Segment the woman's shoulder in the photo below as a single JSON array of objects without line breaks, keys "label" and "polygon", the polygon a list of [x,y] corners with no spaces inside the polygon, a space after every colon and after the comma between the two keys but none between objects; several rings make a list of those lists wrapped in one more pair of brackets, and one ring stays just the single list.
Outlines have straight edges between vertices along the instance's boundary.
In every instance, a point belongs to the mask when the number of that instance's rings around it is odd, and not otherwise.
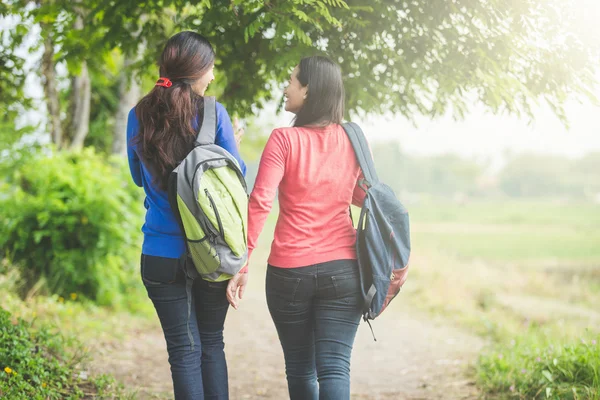
[{"label": "woman's shoulder", "polygon": [[128,115],[127,126],[127,136],[130,138],[136,135],[138,131],[139,127],[139,123],[136,112],[136,107],[134,106],[130,111]]},{"label": "woman's shoulder", "polygon": [[321,127],[312,127],[308,126],[294,127],[282,127],[274,129],[273,133],[277,132],[280,134],[287,136],[291,136],[300,135],[312,132],[317,133],[326,133],[336,131],[343,131],[342,125],[337,124],[332,124],[327,126]]},{"label": "woman's shoulder", "polygon": [[217,101],[216,102],[216,110],[217,116],[229,116],[228,112],[226,108],[221,102]]},{"label": "woman's shoulder", "polygon": [[131,120],[137,120],[136,107],[138,106],[133,106],[130,111],[128,115],[128,118]]},{"label": "woman's shoulder", "polygon": [[298,136],[298,129],[294,127],[279,127],[273,129],[270,135],[270,138],[275,139],[285,140],[288,141],[292,138],[296,136]]},{"label": "woman's shoulder", "polygon": [[297,135],[301,133],[304,128],[300,127],[280,127],[273,129],[272,134],[277,134],[290,137],[291,136]]}]

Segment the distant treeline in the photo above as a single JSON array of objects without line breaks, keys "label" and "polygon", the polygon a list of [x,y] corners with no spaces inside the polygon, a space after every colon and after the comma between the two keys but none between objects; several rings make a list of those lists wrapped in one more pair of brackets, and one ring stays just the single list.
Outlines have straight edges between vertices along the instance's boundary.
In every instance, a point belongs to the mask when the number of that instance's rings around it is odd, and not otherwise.
[{"label": "distant treeline", "polygon": [[[403,151],[396,143],[375,143],[372,148],[379,177],[401,195],[422,194],[441,196],[497,197],[501,196],[518,197],[547,197],[551,198],[600,199],[600,152],[590,153],[578,159],[572,159],[558,156],[534,154],[522,154],[509,156],[503,168],[496,172],[491,172],[488,165],[452,154],[433,156],[417,156]],[[249,165],[248,176],[249,187],[252,187],[258,166],[256,162]]]}]

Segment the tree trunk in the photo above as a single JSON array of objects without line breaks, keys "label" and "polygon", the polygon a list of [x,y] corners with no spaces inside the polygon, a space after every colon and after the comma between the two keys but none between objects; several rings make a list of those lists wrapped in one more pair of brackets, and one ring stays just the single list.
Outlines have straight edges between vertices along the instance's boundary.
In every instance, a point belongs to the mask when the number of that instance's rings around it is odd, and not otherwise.
[{"label": "tree trunk", "polygon": [[70,125],[72,141],[70,147],[77,150],[82,148],[86,137],[89,131],[91,94],[91,84],[86,64],[84,61],[81,66],[81,71],[79,75],[71,77],[71,88],[72,92],[71,101],[71,112]]},{"label": "tree trunk", "polygon": [[123,156],[127,156],[127,143],[126,136],[127,120],[130,109],[136,104],[140,97],[141,93],[141,89],[134,76],[129,76],[125,71],[132,61],[128,59],[125,59],[123,71],[120,73],[119,100],[119,104],[114,127],[113,136],[112,153]]},{"label": "tree trunk", "polygon": [[[60,108],[59,93],[57,89],[56,76],[54,61],[54,45],[50,34],[44,39],[44,50],[41,62],[41,70],[43,81],[43,87],[46,101],[47,111],[49,116],[51,139],[58,149],[62,146],[63,139],[62,134],[62,129],[60,117]],[[51,28],[45,27],[45,24],[40,24],[43,31],[49,32]]]},{"label": "tree trunk", "polygon": [[[72,141],[70,147],[77,150],[82,148],[86,137],[89,131],[91,96],[91,82],[86,62],[84,60],[81,65],[80,75],[71,77],[71,92],[72,90],[70,113],[70,125]],[[83,27],[83,20],[80,14],[75,20],[74,29],[80,31]]]}]

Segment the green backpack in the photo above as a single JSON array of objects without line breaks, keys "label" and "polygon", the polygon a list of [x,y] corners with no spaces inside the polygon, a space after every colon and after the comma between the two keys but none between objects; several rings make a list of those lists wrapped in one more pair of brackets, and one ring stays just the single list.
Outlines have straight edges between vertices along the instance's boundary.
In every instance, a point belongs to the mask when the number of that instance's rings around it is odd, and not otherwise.
[{"label": "green backpack", "polygon": [[216,282],[227,280],[237,273],[247,262],[247,216],[248,198],[244,176],[236,159],[227,151],[214,143],[217,123],[215,97],[204,97],[204,112],[203,121],[194,148],[169,176],[168,191],[170,205],[178,218],[187,243],[188,252],[197,271],[204,280]]}]

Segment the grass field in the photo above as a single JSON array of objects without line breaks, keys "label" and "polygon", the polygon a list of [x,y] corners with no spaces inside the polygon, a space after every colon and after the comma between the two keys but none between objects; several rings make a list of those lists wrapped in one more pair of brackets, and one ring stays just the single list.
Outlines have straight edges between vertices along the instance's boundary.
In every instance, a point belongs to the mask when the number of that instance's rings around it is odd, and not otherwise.
[{"label": "grass field", "polygon": [[411,280],[407,285],[408,299],[414,300],[419,306],[453,315],[459,320],[468,321],[479,331],[496,330],[515,333],[532,325],[545,326],[561,324],[560,333],[565,335],[576,334],[579,328],[597,328],[600,317],[594,305],[600,300],[600,207],[592,204],[562,204],[526,201],[512,202],[481,202],[460,205],[440,202],[429,202],[409,207],[411,217],[413,258]]},{"label": "grass field", "polygon": [[472,204],[459,205],[450,203],[427,203],[410,208],[413,225],[413,239],[415,248],[419,249],[440,251],[463,260],[477,259],[535,265],[556,263],[600,265],[600,206],[592,204],[560,204],[528,201],[520,202],[480,202]]},{"label": "grass field", "polygon": [[574,204],[533,201],[481,202],[457,205],[450,202],[427,202],[410,206],[413,256],[411,260],[411,273],[403,294],[408,304],[448,318],[490,339],[490,349],[482,354],[477,366],[477,383],[491,398],[538,398],[577,399],[600,398],[600,348],[597,344],[600,329],[600,206],[592,204]]}]

